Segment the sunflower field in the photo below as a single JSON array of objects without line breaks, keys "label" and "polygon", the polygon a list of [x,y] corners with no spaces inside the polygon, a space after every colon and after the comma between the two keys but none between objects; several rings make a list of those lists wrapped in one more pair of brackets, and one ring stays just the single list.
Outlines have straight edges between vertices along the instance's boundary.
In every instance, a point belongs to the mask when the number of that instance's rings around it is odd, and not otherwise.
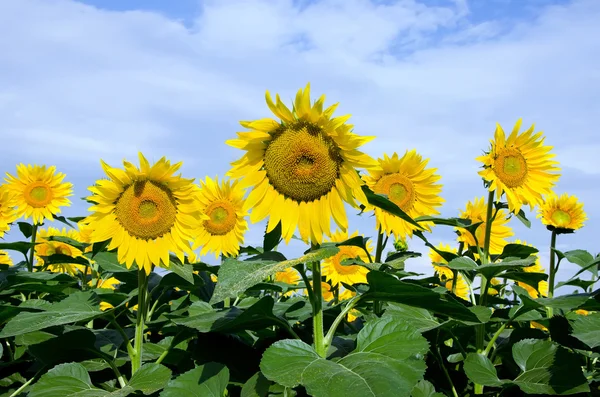
[{"label": "sunflower field", "polygon": [[[447,396],[600,395],[600,290],[595,290],[600,256],[581,250],[559,251],[556,240],[583,227],[586,217],[582,203],[574,196],[553,191],[561,170],[541,131],[522,129],[520,119],[508,135],[498,124],[489,146],[478,160],[483,187],[455,218],[439,217],[443,199],[440,173],[415,150],[370,157],[360,147],[374,138],[355,134],[347,116],[334,116],[336,104],[325,107],[325,95],[312,102],[309,85],[298,91],[291,107],[267,92],[266,103],[274,117],[240,122],[244,130],[225,143],[241,152],[225,177],[195,181],[178,173],[181,164],[162,158],[152,164],[140,152],[138,164],[124,160],[122,167],[100,162],[106,177],[89,186],[89,213],[82,217],[63,217],[60,212],[72,202],[73,186],[55,166],[18,164],[0,184],[0,238],[11,229],[11,241],[0,241],[0,396],[12,397],[197,396],[436,397]],[[511,223],[520,222],[529,227],[533,221],[545,224],[551,244],[548,263],[542,263],[538,249],[515,237]],[[408,271],[410,261],[422,255],[410,249],[413,242],[426,245],[432,267],[429,275]],[[251,224],[261,223],[265,226],[262,246],[247,246],[243,240]],[[430,237],[441,227],[456,231],[455,245],[433,245]],[[348,210],[372,220],[371,230],[349,230]],[[568,261],[580,268],[569,280],[557,281],[557,268]],[[288,259],[284,253],[293,238],[306,245],[303,256]],[[571,294],[555,294],[560,286],[568,286]],[[535,211],[536,219],[528,219],[525,210]]]}]

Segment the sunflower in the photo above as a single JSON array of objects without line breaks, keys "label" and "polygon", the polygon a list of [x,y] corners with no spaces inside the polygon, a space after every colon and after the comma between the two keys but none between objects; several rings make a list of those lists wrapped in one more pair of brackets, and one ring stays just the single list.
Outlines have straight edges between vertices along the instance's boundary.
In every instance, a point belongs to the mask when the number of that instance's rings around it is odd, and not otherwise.
[{"label": "sunflower", "polygon": [[522,121],[520,118],[516,123],[511,134],[506,138],[502,127],[497,123],[494,140],[491,141],[491,150],[484,155],[477,158],[483,165],[484,169],[478,173],[487,181],[490,182],[489,191],[495,190],[498,201],[505,192],[510,211],[517,213],[523,205],[530,205],[531,208],[543,202],[542,196],[549,194],[560,176],[558,162],[552,160],[555,155],[550,153],[552,146],[545,146],[542,132],[534,133],[534,124],[525,132],[519,133]]},{"label": "sunflower", "polygon": [[[369,271],[369,269],[359,265],[346,266],[341,263],[346,259],[353,259],[357,258],[364,262],[369,262],[369,257],[365,251],[361,248],[356,246],[339,246],[339,252],[332,257],[328,258],[323,261],[323,274],[326,278],[333,286],[337,286],[341,282],[351,285],[357,283],[367,283],[366,276]],[[331,242],[344,242],[350,238],[358,236],[358,231],[356,231],[350,236],[345,231],[336,231],[331,236]],[[370,241],[366,244],[370,255],[373,250]]]},{"label": "sunflower", "polygon": [[[406,151],[403,157],[399,158],[397,153],[393,153],[391,158],[384,154],[384,158],[379,160],[379,168],[369,171],[369,175],[364,176],[365,183],[376,193],[386,195],[389,199],[412,218],[426,215],[430,216],[439,214],[438,208],[445,200],[439,196],[443,185],[435,183],[442,178],[436,174],[437,168],[426,168],[429,159],[424,159],[414,150]],[[379,208],[375,208],[377,228],[381,228],[384,233],[388,234],[392,233],[397,237],[411,236],[416,227],[398,217]],[[429,230],[433,223],[423,221],[420,225]]]},{"label": "sunflower", "polygon": [[[482,222],[476,229],[475,233],[476,241],[471,233],[464,229],[456,229],[460,234],[458,238],[458,242],[463,242],[466,248],[478,246],[483,249],[485,237],[486,219],[487,206],[483,197],[468,202],[465,210],[460,212],[460,217],[468,219],[474,224]],[[508,220],[506,211],[502,209],[495,211],[495,217],[492,222],[490,240],[490,254],[500,254],[507,243],[506,238],[513,236],[514,234],[511,228],[507,226]]]},{"label": "sunflower", "polygon": [[0,239],[4,236],[5,232],[8,232],[10,228],[10,224],[15,221],[18,217],[17,213],[14,208],[15,205],[14,194],[7,189],[4,185],[0,185]]},{"label": "sunflower", "polygon": [[[431,261],[435,271],[440,279],[440,280],[451,279],[453,278],[453,270],[446,266],[441,266],[437,264],[447,264],[448,262],[439,254],[434,250],[430,248],[429,255]],[[448,252],[456,254],[457,250],[453,248],[448,244],[440,243],[436,248],[440,251]]]},{"label": "sunflower", "polygon": [[[543,280],[538,283],[537,289],[523,282],[518,281],[517,284],[525,289],[531,297],[536,298],[541,295],[541,296],[546,297],[548,294],[548,282]],[[538,255],[534,255],[536,259],[535,264],[532,266],[522,268],[525,272],[534,273],[546,273],[545,269],[540,264]],[[529,246],[531,247],[531,245],[517,239],[514,243]]]},{"label": "sunflower", "polygon": [[[108,278],[100,280],[97,285],[96,288],[115,290],[120,281],[113,277]],[[100,310],[105,311],[115,307],[112,304],[101,300],[100,305]],[[89,283],[90,286],[93,286],[92,280]]]},{"label": "sunflower", "polygon": [[13,264],[12,260],[8,253],[5,251],[0,250],[0,265],[2,264],[12,266]]},{"label": "sunflower", "polygon": [[61,212],[59,207],[64,206],[70,206],[70,201],[67,197],[72,196],[72,184],[67,182],[62,182],[65,177],[65,173],[57,173],[55,165],[50,167],[35,165],[27,165],[21,164],[17,166],[17,176],[15,177],[8,173],[5,179],[7,183],[6,188],[14,194],[14,203],[17,208],[17,217],[23,216],[27,219],[32,218],[35,224],[41,224],[45,219],[52,220],[53,216]]},{"label": "sunflower", "polygon": [[585,225],[583,224],[587,217],[583,209],[583,203],[579,202],[576,196],[569,196],[566,192],[559,197],[553,194],[545,198],[544,203],[540,206],[537,217],[541,219],[542,223],[552,229],[566,229],[571,231],[579,229]]},{"label": "sunflower", "polygon": [[[325,302],[328,302],[334,299],[334,295],[330,284],[326,282],[321,282],[322,297]],[[311,280],[310,285],[312,289],[313,285],[312,281]],[[303,290],[304,293],[306,293],[306,290]]]},{"label": "sunflower", "polygon": [[248,213],[243,209],[245,190],[240,187],[238,181],[223,181],[220,185],[218,180],[207,177],[205,181],[201,181],[201,185],[199,197],[201,204],[201,208],[207,219],[200,224],[194,244],[194,250],[202,245],[201,256],[209,252],[214,252],[217,258],[222,253],[228,256],[236,256],[243,241],[244,234],[248,227],[245,217]]},{"label": "sunflower", "polygon": [[[469,288],[463,276],[459,272],[456,284],[455,295],[465,300],[469,300],[469,292],[470,294]],[[452,290],[453,279],[450,279],[445,282],[445,286],[449,291],[453,291]]]},{"label": "sunflower", "polygon": [[91,243],[111,240],[107,250],[118,249],[118,260],[129,268],[136,262],[139,269],[144,269],[148,275],[154,266],[169,267],[169,253],[173,251],[183,263],[185,252],[192,252],[189,241],[193,239],[201,221],[206,218],[201,212],[197,186],[193,184],[193,179],[185,179],[178,175],[174,175],[181,166],[181,162],[173,165],[164,157],[151,166],[145,157],[139,152],[140,168],[124,160],[125,169],[113,168],[102,161],[102,166],[109,179],[98,180],[95,186],[88,188],[94,194],[87,199],[95,204],[90,209],[93,213],[86,219],[92,231],[90,238]]},{"label": "sunflower", "polygon": [[[291,285],[296,285],[300,282],[301,278],[299,273],[293,268],[289,268],[282,271],[276,273],[274,278],[276,282],[280,282]],[[289,296],[294,293],[294,289],[289,290],[282,296]]]},{"label": "sunflower", "polygon": [[353,126],[346,123],[350,116],[332,117],[337,105],[336,103],[323,111],[325,96],[321,96],[311,107],[310,101],[310,84],[297,92],[292,112],[282,102],[277,94],[275,104],[267,90],[266,97],[267,105],[279,120],[268,118],[240,123],[250,131],[238,132],[238,138],[227,141],[228,145],[247,151],[242,158],[232,163],[233,168],[227,174],[234,179],[242,178],[241,187],[253,187],[243,208],[252,209],[250,219],[254,224],[269,216],[267,232],[271,232],[281,221],[282,235],[287,244],[298,227],[301,239],[307,242],[320,243],[325,235],[330,236],[330,223],[332,217],[341,230],[348,229],[344,201],[357,207],[356,198],[360,203],[367,204],[367,199],[361,187],[363,183],[355,169],[376,167],[377,163],[369,156],[356,149],[375,137],[360,137],[351,131]]},{"label": "sunflower", "polygon": [[[64,228],[60,230],[53,227],[49,227],[46,229],[41,229],[38,231],[35,249],[35,253],[38,266],[44,266],[44,258],[55,254],[59,254],[74,258],[84,258],[81,251],[77,248],[69,244],[49,239],[51,237],[65,237],[79,242],[79,235],[76,230]],[[86,266],[80,264],[70,263],[49,264],[46,269],[52,272],[58,272],[67,273],[71,275],[75,275],[79,272],[83,273],[86,272]]]}]

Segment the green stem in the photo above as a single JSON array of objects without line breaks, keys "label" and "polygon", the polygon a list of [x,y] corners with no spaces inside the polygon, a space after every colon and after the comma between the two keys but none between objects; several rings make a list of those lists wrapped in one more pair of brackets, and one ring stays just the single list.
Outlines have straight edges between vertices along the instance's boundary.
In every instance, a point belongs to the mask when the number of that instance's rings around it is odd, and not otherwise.
[{"label": "green stem", "polygon": [[325,337],[324,341],[325,345],[326,351],[331,344],[331,343],[335,334],[336,330],[340,323],[344,320],[346,316],[355,306],[358,302],[361,296],[358,296],[351,299],[346,305],[342,311],[337,317],[334,321]]},{"label": "green stem", "polygon": [[135,353],[134,354],[134,349],[127,335],[123,329],[118,323],[116,320],[116,318],[113,313],[112,316],[109,321],[110,321],[110,323],[114,325],[116,329],[120,334],[127,345],[127,351],[131,358]]},{"label": "green stem", "polygon": [[146,299],[148,279],[144,269],[140,269],[138,272],[138,306],[136,324],[134,346],[134,355],[132,358],[132,375],[138,371],[142,365],[142,355],[144,332],[145,323],[147,311],[147,304]]},{"label": "green stem", "polygon": [[326,356],[326,351],[324,341],[323,316],[322,303],[322,297],[321,274],[320,261],[312,262],[313,296],[313,337],[315,350],[319,356],[325,358]]},{"label": "green stem", "polygon": [[307,276],[304,267],[304,265],[300,265],[295,267],[298,271],[300,274],[306,287],[309,300],[312,306],[314,299],[313,289],[311,287],[310,281]]},{"label": "green stem", "polygon": [[487,357],[493,347],[495,342],[499,336],[504,330],[510,322],[510,320],[509,320],[500,327],[493,336],[491,340],[489,342],[486,348],[483,353],[483,355]]},{"label": "green stem", "polygon": [[455,387],[449,374],[444,364],[443,359],[441,355],[437,346],[437,341],[439,337],[439,329],[436,338],[436,344],[433,350],[434,350],[436,356],[440,366],[444,372],[445,376],[448,381],[452,391],[453,397],[459,397]]},{"label": "green stem", "polygon": [[126,382],[115,363],[111,356],[103,352],[93,349],[86,348],[82,350],[88,351],[96,355],[104,360],[111,368],[115,374],[119,383],[120,387],[122,388],[126,387]]},{"label": "green stem", "polygon": [[[550,255],[550,267],[549,271],[548,292],[548,297],[552,298],[554,294],[555,278],[558,267],[556,264],[556,255],[555,250],[557,233],[554,229],[551,234]],[[553,315],[553,307],[547,307],[547,314],[550,319]]]},{"label": "green stem", "polygon": [[[384,247],[383,238],[382,228],[379,226],[378,235],[376,250],[375,263],[381,263],[381,259]],[[374,300],[373,305],[375,315],[380,316],[382,312],[383,307],[383,303],[379,300]]]},{"label": "green stem", "polygon": [[29,259],[27,264],[28,268],[28,271],[31,272],[33,271],[33,265],[35,249],[35,245],[37,236],[37,230],[38,226],[35,222],[32,227],[32,232],[31,241],[32,245],[30,249],[29,255]]},{"label": "green stem", "polygon": [[32,378],[27,381],[11,394],[9,397],[15,397],[21,394],[22,391],[33,382],[39,378],[42,374],[46,372],[47,366],[43,366]]}]

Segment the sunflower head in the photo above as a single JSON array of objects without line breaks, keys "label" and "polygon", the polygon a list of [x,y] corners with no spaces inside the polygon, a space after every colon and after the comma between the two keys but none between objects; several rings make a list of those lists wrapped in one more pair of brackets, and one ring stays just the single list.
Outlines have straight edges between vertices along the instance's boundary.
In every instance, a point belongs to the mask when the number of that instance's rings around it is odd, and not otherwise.
[{"label": "sunflower head", "polygon": [[[77,248],[69,244],[49,239],[51,237],[66,237],[79,242],[79,235],[76,230],[63,228],[60,230],[53,227],[48,228],[38,230],[37,237],[37,244],[35,248],[35,254],[39,266],[44,266],[44,257],[48,257],[57,254],[63,255],[74,258],[82,258],[82,252]],[[86,266],[78,264],[68,263],[55,263],[47,266],[47,270],[54,272],[60,272],[75,275],[79,272],[83,273],[86,272]]]},{"label": "sunflower head", "polygon": [[89,208],[92,213],[86,220],[91,229],[90,243],[111,240],[108,249],[118,249],[118,260],[129,268],[135,261],[139,269],[144,269],[149,274],[153,266],[169,267],[169,253],[173,251],[183,263],[185,252],[191,252],[190,243],[199,227],[198,223],[204,218],[201,212],[197,186],[193,184],[193,179],[185,179],[176,174],[182,163],[172,164],[163,157],[151,166],[147,159],[139,152],[140,168],[136,167],[128,161],[124,161],[124,169],[114,168],[103,162],[102,166],[109,179],[97,180],[96,185],[88,189],[94,194],[87,199],[96,204]]},{"label": "sunflower head", "polygon": [[541,132],[534,133],[534,125],[524,132],[519,133],[522,121],[520,118],[516,123],[511,133],[507,138],[501,126],[497,124],[494,140],[491,141],[491,149],[484,155],[476,159],[483,163],[483,170],[478,173],[488,182],[490,191],[495,190],[498,199],[506,192],[510,212],[517,213],[523,205],[528,205],[532,208],[543,202],[542,196],[549,194],[560,176],[557,162],[552,160],[555,155],[550,152],[553,147],[544,145],[544,138]]},{"label": "sunflower head", "polygon": [[[439,253],[434,250],[430,248],[429,252],[429,256],[435,271],[440,279],[442,281],[453,278],[453,270],[446,266],[441,266],[438,264],[446,264],[448,263]],[[440,251],[448,252],[453,253],[457,253],[457,249],[450,246],[449,244],[439,243],[436,248]]]},{"label": "sunflower head", "polygon": [[297,92],[292,112],[276,95],[275,103],[267,90],[266,103],[278,120],[268,118],[240,123],[250,131],[238,132],[238,138],[227,141],[228,145],[247,151],[240,159],[232,163],[233,168],[227,174],[234,179],[243,178],[240,185],[252,188],[245,205],[246,210],[252,208],[250,219],[254,224],[269,216],[267,231],[271,231],[281,222],[283,239],[288,243],[297,227],[304,242],[322,243],[323,235],[330,236],[331,217],[343,231],[347,229],[344,201],[357,206],[355,199],[366,205],[367,200],[361,188],[362,182],[355,168],[368,168],[376,166],[376,161],[356,149],[373,138],[359,136],[351,132],[353,126],[346,123],[350,116],[333,117],[337,104],[323,109],[325,97],[321,96],[313,105],[310,100],[310,85]]},{"label": "sunflower head", "polygon": [[6,251],[0,250],[0,264],[9,265],[7,266],[12,266],[13,264],[12,260],[8,253]]},{"label": "sunflower head", "polygon": [[[465,300],[469,300],[469,293],[470,293],[468,285],[464,279],[463,275],[459,273],[458,276],[454,292],[455,295]],[[452,292],[453,284],[453,279],[445,281],[445,288]]]},{"label": "sunflower head", "polygon": [[[282,271],[276,273],[274,277],[275,281],[276,281],[291,285],[297,285],[301,279],[300,275],[297,270],[293,268],[289,268]],[[291,289],[282,296],[289,296],[293,294],[295,290]]]},{"label": "sunflower head", "polygon": [[559,233],[568,233],[578,229],[582,228],[587,217],[583,209],[583,203],[579,202],[577,198],[564,193],[560,196],[552,194],[545,198],[544,202],[539,208],[537,217],[541,219],[542,223],[547,226],[549,230],[554,230]]},{"label": "sunflower head", "polygon": [[[460,233],[457,241],[463,242],[466,248],[473,247],[478,247],[483,248],[485,237],[486,219],[487,205],[484,198],[480,197],[468,202],[464,211],[461,210],[460,217],[470,220],[472,224],[482,223],[475,229],[475,236],[465,229],[455,229]],[[512,229],[507,225],[509,221],[508,215],[504,209],[496,210],[491,226],[490,249],[490,254],[500,254],[507,243],[506,239],[514,235]]]},{"label": "sunflower head", "polygon": [[213,179],[206,177],[205,181],[201,181],[201,187],[199,193],[199,200],[201,204],[201,211],[204,217],[196,233],[194,248],[201,247],[201,256],[213,251],[217,259],[220,254],[228,256],[236,256],[238,252],[248,226],[245,217],[248,213],[244,208],[244,199],[245,191],[238,182],[226,180],[219,183],[218,178]]},{"label": "sunflower head", "polygon": [[57,172],[55,166],[50,167],[35,165],[27,165],[21,164],[17,166],[17,173],[16,177],[8,173],[5,180],[7,183],[6,188],[13,193],[18,216],[22,216],[26,219],[32,218],[34,224],[41,224],[45,219],[52,220],[53,216],[61,212],[60,207],[65,206],[70,206],[70,201],[67,197],[72,196],[72,184],[67,182],[63,183],[65,174]]},{"label": "sunflower head", "polygon": [[8,189],[5,185],[0,185],[0,239],[4,236],[5,233],[9,231],[11,223],[18,219],[18,215],[15,209],[15,194]]},{"label": "sunflower head", "polygon": [[[374,193],[385,195],[402,210],[413,218],[426,215],[436,215],[440,213],[437,209],[445,201],[440,196],[442,185],[437,183],[440,179],[435,168],[426,168],[429,159],[424,159],[414,150],[406,152],[400,159],[396,152],[390,157],[385,153],[383,159],[379,159],[379,168],[369,170],[369,174],[362,177]],[[375,214],[378,228],[388,235],[392,233],[398,237],[411,236],[416,227],[399,218],[379,208],[375,208]],[[424,222],[420,224],[429,230],[433,223]]]},{"label": "sunflower head", "polygon": [[[360,265],[353,265],[347,266],[342,264],[345,259],[359,259],[363,262],[369,262],[369,256],[362,248],[354,246],[345,246],[339,246],[339,252],[332,257],[328,258],[323,261],[323,274],[332,285],[335,286],[342,282],[351,285],[357,283],[367,283],[366,276],[370,270]],[[359,235],[357,230],[349,237],[347,232],[337,231],[331,235],[331,242],[342,242]],[[370,241],[367,244],[367,249],[371,255],[373,251]]]}]

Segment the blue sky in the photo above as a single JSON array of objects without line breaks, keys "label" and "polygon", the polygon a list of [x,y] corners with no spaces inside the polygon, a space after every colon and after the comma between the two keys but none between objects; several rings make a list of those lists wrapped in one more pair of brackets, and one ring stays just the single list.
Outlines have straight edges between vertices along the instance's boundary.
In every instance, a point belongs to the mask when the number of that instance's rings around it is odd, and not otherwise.
[{"label": "blue sky", "polygon": [[[363,148],[374,157],[415,148],[439,170],[444,188],[443,216],[456,216],[467,200],[484,195],[475,159],[489,144],[497,121],[509,130],[519,117],[546,133],[546,143],[553,146],[564,172],[556,191],[576,194],[583,200],[590,219],[583,231],[559,239],[559,249],[585,248],[596,254],[600,222],[600,156],[600,140],[595,121],[600,111],[599,38],[600,1],[594,0],[421,0],[319,0],[312,1],[270,0],[149,1],[145,0],[5,0],[0,3],[0,111],[1,127],[0,170],[14,172],[16,162],[55,164],[76,187],[72,207],[64,211],[69,216],[86,214],[86,187],[102,176],[99,158],[117,166],[125,158],[134,160],[139,149],[154,161],[164,155],[175,161],[184,161],[183,174],[192,177],[223,175],[241,152],[223,144],[241,130],[237,121],[271,116],[263,98],[267,89],[289,99],[310,80],[314,95],[327,94],[327,103],[340,102],[338,114],[351,113],[356,133],[378,137]],[[518,237],[542,249],[542,262],[547,269],[548,232],[529,214],[534,224],[530,230],[512,221]],[[373,218],[351,216],[351,228],[372,236]],[[452,230],[438,228],[431,237],[433,242],[452,242]],[[426,258],[409,263],[410,270],[431,273]],[[250,244],[260,243],[263,225],[255,225],[247,237]],[[559,279],[573,273],[576,266],[562,266]],[[417,240],[411,248],[423,250]],[[290,255],[301,249],[291,246]]]}]

